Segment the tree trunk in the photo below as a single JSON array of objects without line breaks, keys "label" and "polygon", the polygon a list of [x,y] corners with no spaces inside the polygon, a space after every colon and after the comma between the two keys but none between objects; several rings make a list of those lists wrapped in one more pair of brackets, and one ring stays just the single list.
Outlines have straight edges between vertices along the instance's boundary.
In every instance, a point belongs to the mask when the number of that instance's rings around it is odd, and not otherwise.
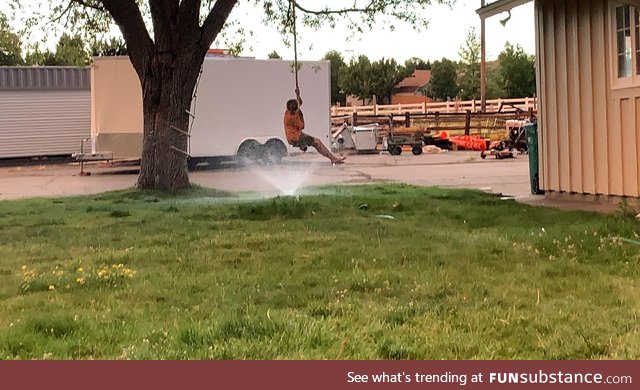
[{"label": "tree trunk", "polygon": [[184,134],[189,128],[192,95],[207,51],[217,36],[238,0],[217,0],[209,3],[212,7],[200,26],[201,11],[205,2],[200,0],[148,1],[154,37],[150,36],[138,0],[101,0],[100,3],[111,15],[123,34],[131,60],[141,82],[142,89],[144,126],[140,176],[137,185],[139,189],[174,190],[190,187],[187,166],[188,136]]},{"label": "tree trunk", "polygon": [[174,59],[169,56],[156,54],[150,62],[150,66],[143,78],[143,114],[144,118],[143,149],[141,157],[141,169],[137,184],[138,189],[175,190],[189,188],[190,184],[187,166],[188,138],[183,132],[189,132],[191,100],[203,58],[190,63]]}]

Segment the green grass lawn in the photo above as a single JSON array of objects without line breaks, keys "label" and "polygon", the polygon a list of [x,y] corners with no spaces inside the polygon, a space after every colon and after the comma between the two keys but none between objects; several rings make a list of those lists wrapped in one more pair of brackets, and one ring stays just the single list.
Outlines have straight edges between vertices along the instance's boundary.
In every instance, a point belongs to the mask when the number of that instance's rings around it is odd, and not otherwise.
[{"label": "green grass lawn", "polygon": [[[640,226],[627,212],[612,216],[534,208],[472,191],[415,188],[407,185],[320,188],[317,195],[245,202],[203,189],[172,196],[128,191],[88,197],[0,202],[0,358],[13,359],[602,359],[639,359],[640,247],[617,238],[636,239]],[[376,216],[393,215],[393,220]]]}]

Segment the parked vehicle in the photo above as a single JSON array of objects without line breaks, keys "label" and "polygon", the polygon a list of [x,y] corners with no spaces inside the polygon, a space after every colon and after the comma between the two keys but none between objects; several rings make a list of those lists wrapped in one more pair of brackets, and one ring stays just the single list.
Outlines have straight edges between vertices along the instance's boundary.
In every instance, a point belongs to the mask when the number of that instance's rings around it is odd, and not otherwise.
[{"label": "parked vehicle", "polygon": [[[262,60],[226,57],[205,58],[199,84],[195,92],[190,113],[193,115],[190,127],[189,163],[191,167],[202,162],[213,162],[219,159],[233,157],[245,161],[277,162],[289,153],[299,151],[286,143],[283,127],[283,116],[287,100],[295,97],[295,84],[292,61]],[[92,76],[92,153],[98,155],[113,153],[113,159],[135,159],[140,157],[142,146],[142,100],[140,84],[128,57],[101,57],[94,60]],[[303,62],[299,75],[306,126],[305,132],[320,139],[329,145],[330,123],[330,62],[326,61]]]}]

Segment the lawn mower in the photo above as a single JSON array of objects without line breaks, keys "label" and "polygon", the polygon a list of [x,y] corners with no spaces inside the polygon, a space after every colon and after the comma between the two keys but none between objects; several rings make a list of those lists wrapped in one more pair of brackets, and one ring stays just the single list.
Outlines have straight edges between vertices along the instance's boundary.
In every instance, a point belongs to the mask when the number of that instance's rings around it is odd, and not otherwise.
[{"label": "lawn mower", "polygon": [[525,134],[524,125],[528,122],[524,121],[515,121],[507,121],[508,134],[507,137],[502,140],[492,142],[487,150],[481,152],[481,158],[484,159],[490,155],[494,155],[497,159],[512,158],[516,158],[518,154],[527,152],[526,136]]}]

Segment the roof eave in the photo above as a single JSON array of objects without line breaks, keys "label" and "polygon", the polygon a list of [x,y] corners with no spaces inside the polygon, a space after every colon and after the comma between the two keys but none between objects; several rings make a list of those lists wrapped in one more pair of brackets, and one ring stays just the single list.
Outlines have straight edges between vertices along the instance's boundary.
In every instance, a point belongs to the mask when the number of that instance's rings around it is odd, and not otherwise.
[{"label": "roof eave", "polygon": [[514,8],[532,1],[534,0],[498,0],[481,8],[476,11],[482,20],[499,14],[505,12],[509,11]]}]

